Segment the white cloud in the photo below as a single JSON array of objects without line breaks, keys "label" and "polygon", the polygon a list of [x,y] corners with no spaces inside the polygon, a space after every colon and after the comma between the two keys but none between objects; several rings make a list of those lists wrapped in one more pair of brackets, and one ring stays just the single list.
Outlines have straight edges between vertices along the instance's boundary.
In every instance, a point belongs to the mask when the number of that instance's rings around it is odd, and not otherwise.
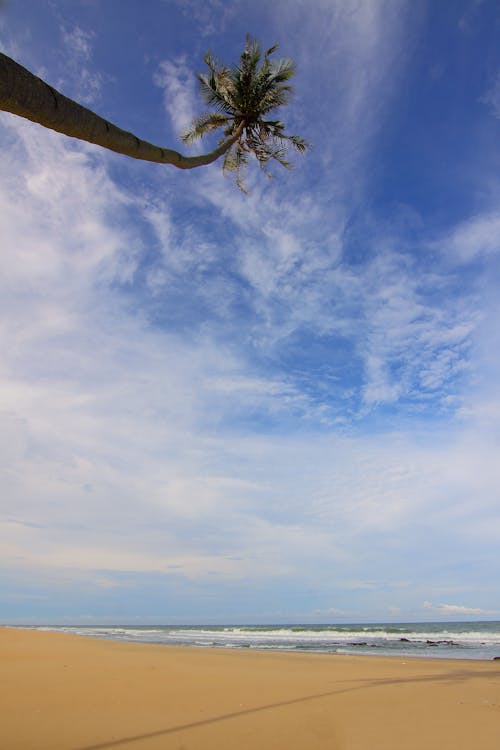
[{"label": "white cloud", "polygon": [[449,616],[472,615],[493,615],[498,614],[498,611],[489,610],[461,605],[449,604],[443,604],[433,605],[432,603],[425,601],[423,607],[444,616],[449,615]]},{"label": "white cloud", "polygon": [[500,71],[499,71],[490,89],[486,93],[480,100],[483,103],[487,105],[491,108],[492,113],[495,117],[500,119]]},{"label": "white cloud", "polygon": [[237,0],[232,0],[231,4],[221,0],[205,0],[202,4],[196,0],[174,0],[184,13],[189,19],[190,22],[195,21],[198,25],[198,33],[204,37],[223,32],[230,21],[239,11],[241,3]]},{"label": "white cloud", "polygon": [[443,248],[452,258],[460,262],[468,262],[478,257],[500,252],[500,213],[494,212],[472,217],[459,225],[449,234],[439,242],[439,246]]},{"label": "white cloud", "polygon": [[92,49],[91,42],[95,34],[85,31],[77,26],[71,29],[62,29],[62,35],[63,41],[71,54],[76,55],[82,59],[89,61],[92,56]]},{"label": "white cloud", "polygon": [[175,133],[179,135],[189,126],[195,115],[200,113],[200,104],[197,104],[195,94],[195,84],[196,80],[192,70],[186,62],[185,58],[179,58],[175,60],[164,60],[159,64],[157,72],[154,77],[154,81],[164,92],[164,106]]},{"label": "white cloud", "polygon": [[318,120],[314,136],[318,151],[316,159],[321,160],[331,171],[329,190],[330,196],[345,195],[348,186],[350,200],[358,198],[366,178],[366,163],[369,158],[369,147],[388,114],[388,107],[403,78],[407,61],[417,39],[422,17],[421,11],[413,4],[405,2],[395,5],[385,0],[362,0],[354,4],[346,3],[341,0],[320,0],[315,3],[315,12],[311,13],[310,4],[302,1],[293,3],[274,3],[277,23],[285,29],[300,26],[301,32],[293,48],[299,72],[308,71],[309,79],[297,82],[299,99],[307,107],[309,95],[320,98],[323,104],[317,113]]},{"label": "white cloud", "polygon": [[[167,541],[163,535],[163,551],[153,535],[148,538],[142,531],[143,541],[141,547],[134,548],[132,534],[120,544],[108,534],[105,541],[99,541],[100,531],[96,531],[97,540],[93,543],[89,538],[77,539],[67,528],[64,534],[54,534],[53,530],[39,530],[3,521],[0,526],[8,540],[1,553],[0,565],[22,570],[35,570],[42,574],[51,574],[61,577],[91,575],[98,586],[108,588],[119,585],[119,579],[111,577],[117,573],[154,573],[179,576],[189,580],[219,577],[226,580],[247,578],[251,575],[259,578],[271,574],[283,572],[273,559],[263,555],[257,556],[230,555],[226,553],[211,555],[185,552],[173,539]],[[146,541],[153,543],[153,548],[148,551]],[[107,575],[103,575],[101,571],[106,571]]]},{"label": "white cloud", "polygon": [[[345,211],[340,204],[324,204],[309,193],[291,188],[290,195],[280,187],[255,185],[249,198],[242,199],[223,183],[216,165],[196,179],[194,190],[222,213],[234,229],[232,239],[236,253],[224,255],[228,270],[247,282],[251,290],[248,298],[256,332],[251,344],[268,355],[299,345],[301,337],[329,341],[327,358],[320,366],[338,380],[345,367],[345,359],[337,366],[334,340],[351,348],[353,369],[363,368],[362,413],[407,398],[424,404],[432,401],[448,412],[460,391],[460,383],[470,375],[470,346],[480,320],[478,300],[469,292],[456,296],[456,282],[448,259],[435,263],[431,270],[407,251],[402,240],[386,236],[380,227],[372,226],[365,239],[367,259],[354,265],[350,262],[345,232]],[[219,289],[215,290],[212,299],[220,298]],[[369,253],[375,245],[378,252],[373,256]]]},{"label": "white cloud", "polygon": [[78,26],[69,28],[62,26],[61,31],[62,40],[66,49],[65,64],[64,72],[56,85],[67,93],[70,86],[70,95],[84,105],[95,105],[99,100],[104,78],[100,72],[96,72],[92,65],[92,59],[93,53],[92,44],[95,34],[85,30]]}]

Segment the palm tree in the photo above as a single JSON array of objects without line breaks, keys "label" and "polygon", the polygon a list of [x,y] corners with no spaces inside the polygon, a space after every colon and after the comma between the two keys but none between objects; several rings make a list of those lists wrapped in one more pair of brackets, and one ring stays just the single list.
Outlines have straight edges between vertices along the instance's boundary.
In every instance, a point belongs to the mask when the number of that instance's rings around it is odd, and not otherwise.
[{"label": "palm tree", "polygon": [[[262,121],[260,117],[275,107],[287,103],[290,87],[283,83],[293,75],[293,64],[289,61],[282,61],[275,67],[269,63],[268,56],[275,48],[267,51],[260,71],[256,68],[260,54],[259,46],[247,37],[246,47],[241,57],[242,67],[230,71],[213,63],[206,85],[217,103],[227,100],[226,108],[212,117],[227,117],[223,121],[219,119],[217,127],[223,126],[225,137],[213,151],[201,155],[185,156],[171,149],[156,146],[120,128],[62,94],[8,56],[0,53],[0,109],[25,118],[68,136],[92,143],[133,158],[159,163],[169,164],[181,169],[189,169],[209,164],[225,154],[224,167],[226,171],[239,168],[245,161],[248,150],[253,151],[262,165],[272,157],[286,165],[283,149],[275,145],[289,138],[300,151],[307,146],[300,138],[284,135],[282,122]],[[216,128],[214,120],[209,120],[206,115],[196,121],[197,135],[192,133],[183,140],[190,140]],[[214,62],[208,54],[205,59]]]},{"label": "palm tree", "polygon": [[286,158],[287,147],[291,145],[302,154],[309,146],[300,136],[285,134],[284,122],[274,119],[265,119],[270,112],[288,103],[292,90],[289,81],[295,73],[294,61],[286,58],[273,62],[268,58],[277,48],[277,44],[266,51],[261,62],[262,52],[259,44],[247,34],[245,48],[240,59],[240,65],[229,69],[207,53],[204,60],[209,69],[208,73],[197,74],[201,94],[207,104],[215,109],[196,118],[189,129],[180,136],[183,141],[189,143],[221,128],[224,136],[219,145],[226,146],[223,168],[225,173],[235,173],[237,185],[244,190],[242,172],[248,163],[249,154],[253,154],[264,171],[268,174],[267,165],[272,159],[288,169],[291,165]]}]

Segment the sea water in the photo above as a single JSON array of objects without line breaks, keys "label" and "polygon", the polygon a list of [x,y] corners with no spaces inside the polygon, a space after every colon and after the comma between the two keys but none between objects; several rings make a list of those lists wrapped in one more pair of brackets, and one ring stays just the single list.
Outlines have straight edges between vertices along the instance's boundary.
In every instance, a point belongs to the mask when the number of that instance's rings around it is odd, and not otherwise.
[{"label": "sea water", "polygon": [[308,652],[409,657],[413,656],[489,660],[500,656],[500,621],[488,622],[454,622],[346,624],[263,625],[151,626],[60,626],[35,628],[42,630],[54,630],[81,635],[129,642],[187,646]]}]

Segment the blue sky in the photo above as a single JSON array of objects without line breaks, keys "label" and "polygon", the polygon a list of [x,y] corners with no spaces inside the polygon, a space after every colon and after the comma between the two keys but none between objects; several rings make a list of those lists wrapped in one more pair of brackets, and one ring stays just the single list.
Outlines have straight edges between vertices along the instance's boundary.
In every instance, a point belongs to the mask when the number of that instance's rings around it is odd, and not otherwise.
[{"label": "blue sky", "polygon": [[283,114],[288,129],[314,144],[289,173],[277,166],[273,180],[251,168],[246,197],[213,165],[189,172],[130,160],[0,113],[0,181],[0,526],[0,621],[26,623],[324,622],[500,618],[500,334],[499,330],[500,238],[500,15],[496,1],[442,3],[371,0],[260,1],[133,0],[17,0],[0,10],[1,49],[57,87],[122,127],[160,145],[181,149],[178,133],[203,108],[194,77],[208,49],[228,63],[237,61],[247,32],[297,62],[294,99]]}]

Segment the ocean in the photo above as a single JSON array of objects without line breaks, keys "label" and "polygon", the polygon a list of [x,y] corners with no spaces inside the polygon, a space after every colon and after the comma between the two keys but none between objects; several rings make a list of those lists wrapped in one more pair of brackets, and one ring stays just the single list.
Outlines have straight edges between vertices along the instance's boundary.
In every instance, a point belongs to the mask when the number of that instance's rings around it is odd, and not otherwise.
[{"label": "ocean", "polygon": [[56,631],[113,640],[206,648],[250,649],[298,652],[409,657],[427,657],[489,660],[500,656],[500,621],[488,622],[392,623],[320,625],[280,625],[138,626],[41,626],[33,629]]}]

